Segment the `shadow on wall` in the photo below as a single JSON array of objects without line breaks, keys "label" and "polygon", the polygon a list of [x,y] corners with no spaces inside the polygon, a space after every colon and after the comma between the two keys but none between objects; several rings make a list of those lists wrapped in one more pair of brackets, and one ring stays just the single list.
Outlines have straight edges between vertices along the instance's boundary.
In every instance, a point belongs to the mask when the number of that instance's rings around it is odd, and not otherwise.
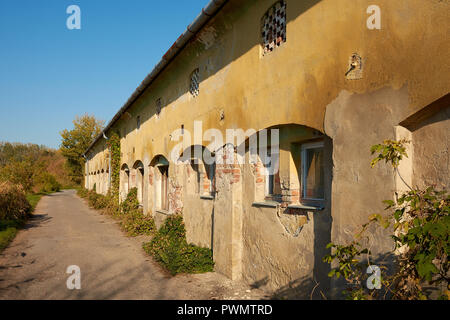
[{"label": "shadow on wall", "polygon": [[[272,294],[271,299],[278,300],[341,300],[346,299],[345,294],[347,283],[343,278],[337,279],[333,278],[332,283],[332,289],[324,291],[319,282],[316,279],[306,276],[295,280],[277,290]],[[391,275],[395,273],[396,257],[393,253],[386,253],[370,259],[371,265],[375,265],[381,268],[387,275]],[[387,290],[382,288],[378,294],[381,300],[387,299],[388,300],[392,298],[392,295]]]},{"label": "shadow on wall", "polygon": [[[153,106],[151,112],[141,114],[140,124],[161,112],[155,104],[154,97],[162,92],[166,92],[163,97],[162,109],[179,99],[183,95],[189,92],[189,81],[183,87],[179,87],[167,94],[166,89],[173,87],[174,78],[185,77],[192,73],[191,68],[195,62],[196,68],[200,67],[200,83],[214,76],[258,45],[262,45],[262,37],[252,35],[260,35],[261,19],[264,15],[278,0],[254,0],[248,1],[230,0],[211,21],[206,24],[202,29],[186,46],[163,70],[152,85],[151,93],[147,90],[137,98],[134,104],[142,107]],[[287,1],[288,10],[286,24],[294,20],[323,0],[310,0],[306,1]],[[242,17],[250,11],[252,12],[251,17],[258,15],[254,22],[254,30],[250,30],[250,34],[240,33],[238,29],[242,26]],[[214,29],[214,43],[210,45],[205,45],[202,39],[202,32],[208,33]],[[125,136],[137,129],[137,121],[130,126],[126,126],[121,134]],[[122,116],[126,122],[132,119],[130,111]],[[233,38],[233,45],[224,46],[229,37]],[[206,51],[210,51],[209,58],[202,56]],[[213,68],[207,67],[207,63],[211,63]],[[204,72],[205,68],[209,70]]]}]

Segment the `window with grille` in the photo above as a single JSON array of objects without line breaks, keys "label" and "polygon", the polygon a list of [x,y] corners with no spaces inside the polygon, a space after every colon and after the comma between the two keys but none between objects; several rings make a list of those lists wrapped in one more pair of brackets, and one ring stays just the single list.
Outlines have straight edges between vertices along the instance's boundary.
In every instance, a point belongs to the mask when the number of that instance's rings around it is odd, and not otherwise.
[{"label": "window with grille", "polygon": [[156,101],[156,115],[159,116],[161,112],[162,106],[162,102],[161,98],[158,98]]},{"label": "window with grille", "polygon": [[191,75],[190,82],[190,88],[189,90],[191,94],[193,97],[197,97],[199,94],[199,85],[200,79],[199,72],[199,68],[196,68]]},{"label": "window with grille", "polygon": [[286,1],[279,1],[273,6],[269,9],[262,19],[262,43],[265,55],[271,52],[277,47],[279,47],[282,43],[286,42]]}]

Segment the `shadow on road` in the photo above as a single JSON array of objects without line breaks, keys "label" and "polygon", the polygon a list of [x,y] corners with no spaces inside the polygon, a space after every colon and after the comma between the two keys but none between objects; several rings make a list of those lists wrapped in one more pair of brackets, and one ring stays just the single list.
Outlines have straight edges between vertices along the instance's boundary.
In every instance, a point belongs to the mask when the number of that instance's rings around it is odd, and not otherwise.
[{"label": "shadow on road", "polygon": [[38,227],[42,224],[48,223],[52,218],[47,215],[49,214],[35,214],[31,216],[23,228],[24,229],[26,230],[31,228]]}]

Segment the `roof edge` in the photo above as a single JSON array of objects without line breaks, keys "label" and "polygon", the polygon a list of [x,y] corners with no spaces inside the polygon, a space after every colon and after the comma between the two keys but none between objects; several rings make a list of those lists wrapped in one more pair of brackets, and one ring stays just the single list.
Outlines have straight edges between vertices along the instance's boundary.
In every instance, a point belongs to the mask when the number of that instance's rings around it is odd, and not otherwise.
[{"label": "roof edge", "polygon": [[135,90],[125,103],[108,123],[106,127],[101,132],[90,145],[83,154],[84,157],[103,136],[117,121],[125,112],[141,95],[160,74],[165,68],[184,48],[189,41],[202,29],[204,25],[212,19],[229,0],[211,0],[202,10],[198,16],[194,20],[178,38],[152,70]]}]

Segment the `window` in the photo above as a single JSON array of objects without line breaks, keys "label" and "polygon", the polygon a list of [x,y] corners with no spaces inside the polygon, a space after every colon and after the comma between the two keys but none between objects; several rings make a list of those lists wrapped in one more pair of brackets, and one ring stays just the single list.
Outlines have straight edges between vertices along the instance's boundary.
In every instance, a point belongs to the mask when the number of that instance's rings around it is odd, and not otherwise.
[{"label": "window", "polygon": [[310,143],[302,145],[301,150],[302,174],[302,198],[312,200],[324,200],[324,167],[323,160],[324,162],[323,142],[317,142],[315,143]]},{"label": "window", "polygon": [[137,116],[137,121],[136,119],[137,123],[137,130],[139,130],[141,125],[141,120],[140,116]]},{"label": "window", "polygon": [[161,98],[158,98],[156,101],[156,114],[159,118],[159,116],[161,112],[162,106],[162,102]]},{"label": "window", "polygon": [[286,3],[284,0],[278,2],[273,6],[269,9],[262,19],[262,43],[263,49],[265,54],[272,52],[275,48],[280,46],[282,43],[286,42]]},{"label": "window", "polygon": [[161,175],[161,181],[160,188],[161,186],[160,193],[161,199],[160,205],[161,203],[161,209],[166,210],[170,209],[169,208],[168,195],[168,172],[169,166],[167,165],[162,165],[157,167],[160,171]]},{"label": "window", "polygon": [[196,68],[191,75],[190,80],[190,88],[189,90],[191,94],[193,97],[197,97],[199,94],[199,83],[200,81],[199,68]]}]

